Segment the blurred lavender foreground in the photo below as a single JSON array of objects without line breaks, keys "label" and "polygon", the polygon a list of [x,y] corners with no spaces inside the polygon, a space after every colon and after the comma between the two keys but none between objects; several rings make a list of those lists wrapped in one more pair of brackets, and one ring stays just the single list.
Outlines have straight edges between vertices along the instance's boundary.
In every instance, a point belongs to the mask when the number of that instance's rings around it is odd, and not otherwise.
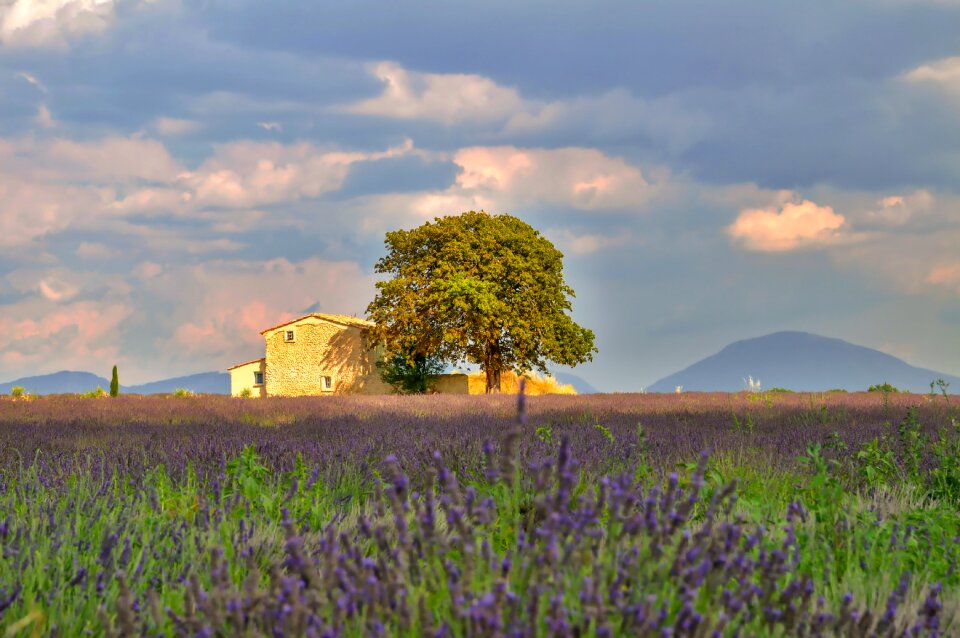
[{"label": "blurred lavender foreground", "polygon": [[202,397],[94,399],[63,398],[0,402],[0,626],[7,635],[492,636],[958,636],[960,461],[959,404],[947,397],[740,394],[520,398],[518,411],[507,397],[404,397],[322,400],[251,400]]}]

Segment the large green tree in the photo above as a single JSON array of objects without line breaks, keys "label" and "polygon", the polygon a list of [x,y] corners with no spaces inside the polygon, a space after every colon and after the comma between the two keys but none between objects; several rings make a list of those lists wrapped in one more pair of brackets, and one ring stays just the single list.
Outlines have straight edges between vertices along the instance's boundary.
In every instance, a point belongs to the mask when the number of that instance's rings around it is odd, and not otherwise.
[{"label": "large green tree", "polygon": [[471,211],[460,215],[438,218],[414,229],[386,233],[387,254],[376,263],[376,271],[391,277],[377,284],[378,293],[367,309],[376,343],[383,343],[388,357],[402,352],[409,357],[435,356],[448,363],[468,362],[478,364],[486,374],[487,392],[499,392],[502,371],[512,369],[518,372],[535,369],[545,373],[547,361],[573,366],[593,359],[595,333],[575,323],[569,316],[574,291],[565,283],[562,271],[562,253],[538,231],[516,217]]}]

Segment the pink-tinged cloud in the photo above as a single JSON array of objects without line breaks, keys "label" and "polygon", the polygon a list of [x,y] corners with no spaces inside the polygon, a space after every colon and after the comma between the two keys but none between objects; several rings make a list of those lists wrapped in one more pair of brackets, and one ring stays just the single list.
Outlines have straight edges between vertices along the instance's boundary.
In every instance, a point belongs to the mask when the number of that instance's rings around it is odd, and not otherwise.
[{"label": "pink-tinged cloud", "polygon": [[789,202],[783,205],[779,210],[774,208],[743,210],[732,225],[727,228],[728,234],[738,243],[749,250],[768,252],[779,252],[832,243],[838,239],[837,231],[845,224],[845,218],[828,206],[820,206],[809,200],[804,200],[799,203]]},{"label": "pink-tinged cloud", "polygon": [[135,137],[111,137],[89,142],[78,142],[67,139],[57,139],[46,152],[47,159],[74,179],[82,178],[102,182],[119,182],[129,180],[140,180],[166,182],[173,180],[186,169],[172,157],[160,141]]},{"label": "pink-tinged cloud", "polygon": [[0,352],[4,353],[2,360],[7,374],[15,374],[12,364],[28,365],[49,371],[63,369],[94,369],[119,356],[118,326],[131,314],[131,308],[119,302],[80,301],[67,304],[52,305],[47,300],[35,300],[7,308],[4,316],[0,317]]},{"label": "pink-tinged cloud", "polygon": [[960,293],[960,261],[943,264],[936,266],[930,270],[926,278],[927,283],[938,286],[955,286],[958,293]]},{"label": "pink-tinged cloud", "polygon": [[502,120],[524,108],[523,101],[514,89],[500,86],[490,79],[479,75],[463,74],[438,74],[411,72],[392,62],[383,62],[370,67],[370,73],[385,85],[380,96],[343,107],[344,111],[356,114],[402,119],[418,119],[438,121],[448,125],[467,122],[488,122]]},{"label": "pink-tinged cloud", "polygon": [[876,204],[874,209],[863,215],[863,221],[886,227],[899,227],[907,225],[934,209],[935,198],[928,190],[920,189],[904,195],[892,195],[881,198]]},{"label": "pink-tinged cloud", "polygon": [[171,201],[178,199],[189,208],[211,207],[241,209],[311,198],[339,189],[347,176],[351,165],[363,161],[373,161],[401,156],[413,151],[413,143],[408,140],[401,145],[378,152],[356,152],[324,151],[307,142],[288,145],[277,143],[239,142],[219,146],[214,155],[203,163],[197,170],[181,174],[174,185],[177,191],[168,195]]},{"label": "pink-tinged cloud", "polygon": [[176,318],[177,324],[162,346],[176,360],[209,362],[211,366],[225,367],[261,354],[263,343],[259,331],[303,313],[318,303],[322,312],[362,314],[373,295],[373,278],[353,262],[338,262],[312,258],[298,262],[279,259],[261,262],[224,261],[207,263],[189,268],[173,268],[144,282],[151,293],[177,304]]},{"label": "pink-tinged cloud", "polygon": [[45,235],[62,231],[78,221],[88,219],[107,208],[115,195],[112,189],[35,181],[15,175],[4,173],[0,166],[0,247],[11,247],[27,244]]},{"label": "pink-tinged cloud", "polygon": [[47,129],[52,128],[57,125],[57,124],[46,104],[41,104],[38,108],[34,120],[35,124],[42,128]]},{"label": "pink-tinged cloud", "polygon": [[907,82],[915,85],[926,86],[939,90],[955,97],[960,97],[960,56],[955,56],[940,59],[919,66],[904,74],[902,78]]},{"label": "pink-tinged cloud", "polygon": [[640,169],[621,158],[608,156],[596,149],[584,148],[538,149],[521,149],[511,146],[466,148],[455,153],[453,161],[462,169],[456,180],[456,187],[464,194],[484,194],[490,199],[512,204],[549,203],[565,204],[583,210],[639,208],[647,203],[656,190],[645,178]]},{"label": "pink-tinged cloud", "polygon": [[42,47],[59,47],[65,45],[67,41],[75,37],[102,32],[113,22],[116,0],[13,0],[0,7],[0,43],[9,46]]}]

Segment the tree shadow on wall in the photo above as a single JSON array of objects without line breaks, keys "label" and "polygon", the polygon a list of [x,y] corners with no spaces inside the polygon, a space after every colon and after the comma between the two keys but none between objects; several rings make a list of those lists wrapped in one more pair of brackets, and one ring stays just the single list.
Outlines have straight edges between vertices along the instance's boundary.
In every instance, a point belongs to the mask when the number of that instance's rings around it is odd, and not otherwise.
[{"label": "tree shadow on wall", "polygon": [[373,383],[380,383],[380,377],[375,364],[379,353],[374,349],[370,349],[366,335],[349,328],[337,331],[329,340],[327,349],[317,358],[317,364],[321,370],[327,370],[336,375],[335,388],[338,393],[357,393]]}]

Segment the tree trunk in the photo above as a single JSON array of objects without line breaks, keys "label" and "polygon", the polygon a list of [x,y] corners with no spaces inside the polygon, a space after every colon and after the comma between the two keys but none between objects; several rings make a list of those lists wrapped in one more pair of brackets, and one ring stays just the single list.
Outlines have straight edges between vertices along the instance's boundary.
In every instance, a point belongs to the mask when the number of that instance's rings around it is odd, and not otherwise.
[{"label": "tree trunk", "polygon": [[486,370],[486,394],[495,393],[500,393],[501,389],[501,370],[498,368],[488,367]]},{"label": "tree trunk", "polygon": [[492,342],[487,346],[486,353],[486,360],[483,367],[486,375],[486,394],[500,393],[501,389],[501,375],[502,365],[499,346],[498,342]]}]

